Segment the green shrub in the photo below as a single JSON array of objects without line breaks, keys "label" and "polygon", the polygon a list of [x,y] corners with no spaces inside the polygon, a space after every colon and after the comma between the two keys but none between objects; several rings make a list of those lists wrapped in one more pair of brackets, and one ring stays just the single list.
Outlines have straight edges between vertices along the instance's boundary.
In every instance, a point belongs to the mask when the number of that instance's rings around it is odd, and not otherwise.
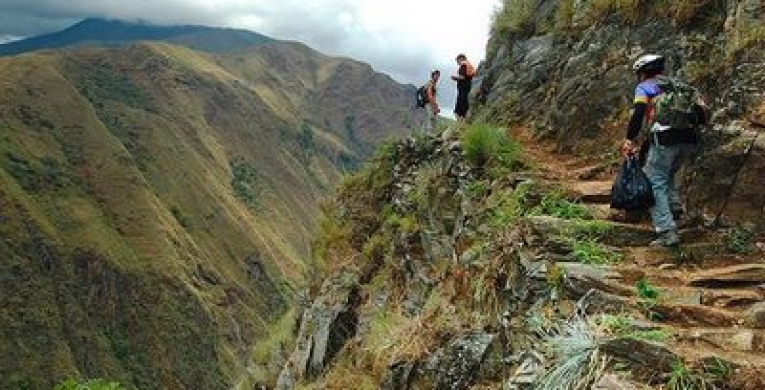
[{"label": "green shrub", "polygon": [[636,328],[634,319],[626,314],[611,315],[609,314],[603,314],[597,320],[598,324],[609,334],[618,337],[646,340],[660,342],[664,342],[670,336],[667,332],[661,329],[651,330],[641,330]]},{"label": "green shrub", "polygon": [[301,129],[297,137],[297,142],[300,150],[299,155],[304,166],[310,165],[311,159],[315,156],[317,148],[313,128],[309,124],[304,122],[301,127]]},{"label": "green shrub", "polygon": [[672,366],[672,370],[666,384],[666,389],[671,390],[710,390],[716,388],[703,373],[698,373],[691,369],[682,362],[676,361]]},{"label": "green shrub", "polygon": [[230,161],[230,166],[232,174],[231,185],[234,191],[235,196],[243,202],[249,209],[256,209],[259,205],[260,197],[262,193],[261,177],[256,167],[248,162],[242,157],[237,157]]},{"label": "green shrub", "polygon": [[575,0],[561,0],[558,4],[554,17],[554,27],[556,31],[567,31],[573,27],[574,14],[575,8],[574,9]]},{"label": "green shrub", "polygon": [[69,174],[58,160],[51,157],[45,156],[39,159],[28,159],[20,155],[13,152],[5,152],[5,159],[2,163],[3,167],[10,175],[14,177],[21,187],[28,191],[38,192],[47,191],[51,191],[63,188],[70,184],[72,181]]},{"label": "green shrub", "polygon": [[727,249],[737,254],[747,254],[754,250],[754,236],[753,229],[743,226],[737,226],[727,231],[724,237],[724,244]]},{"label": "green shrub", "polygon": [[636,284],[636,288],[638,296],[641,299],[651,301],[655,301],[659,296],[659,291],[651,284],[644,278],[639,280]]},{"label": "green shrub", "polygon": [[485,124],[475,124],[470,126],[461,134],[461,142],[465,159],[473,166],[479,169],[483,169],[491,164],[494,168],[505,169],[510,169],[514,167],[518,164],[519,160],[520,147],[518,143],[511,140],[503,129],[498,128]]},{"label": "green shrub", "polygon": [[581,204],[567,200],[559,191],[553,191],[544,195],[539,206],[538,206],[531,212],[538,215],[546,215],[566,219],[578,219],[587,220],[592,219],[592,215],[588,208]]},{"label": "green shrub", "polygon": [[504,0],[502,5],[492,16],[491,27],[492,35],[501,36],[505,36],[511,34],[524,34],[529,35],[533,34],[536,28],[536,22],[534,18],[534,9],[537,3],[537,0]]},{"label": "green shrub", "polygon": [[113,382],[102,379],[93,379],[81,381],[73,379],[68,379],[55,386],[54,390],[126,390],[123,386],[116,382]]},{"label": "green shrub", "polygon": [[183,227],[188,230],[191,228],[191,223],[189,219],[176,204],[170,208],[171,213],[179,224]]},{"label": "green shrub", "polygon": [[575,241],[573,249],[573,255],[576,261],[585,264],[603,265],[616,263],[622,261],[622,256],[605,247],[604,245],[591,238],[587,239]]},{"label": "green shrub", "polygon": [[519,218],[527,214],[530,206],[529,194],[532,190],[532,183],[522,183],[513,190],[509,192],[499,192],[491,197],[491,207],[488,208],[489,220],[492,226],[499,228],[506,226],[514,222]]},{"label": "green shrub", "polygon": [[588,239],[600,239],[606,236],[612,230],[612,225],[605,221],[601,220],[594,220],[574,219],[571,223],[565,230],[566,235],[575,239],[581,240]]}]

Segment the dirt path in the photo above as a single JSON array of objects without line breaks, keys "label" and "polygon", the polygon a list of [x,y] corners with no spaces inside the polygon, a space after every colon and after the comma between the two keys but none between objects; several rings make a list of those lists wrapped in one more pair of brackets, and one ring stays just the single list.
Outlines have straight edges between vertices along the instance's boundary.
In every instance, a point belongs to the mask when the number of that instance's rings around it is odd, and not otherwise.
[{"label": "dirt path", "polygon": [[[647,245],[652,235],[650,221],[635,224],[614,222],[609,207],[611,184],[619,166],[619,160],[615,152],[607,150],[601,156],[579,157],[558,154],[552,144],[535,139],[521,128],[510,132],[523,146],[524,159],[540,172],[539,179],[556,185],[591,209],[595,218],[608,221],[613,230],[612,237],[605,238],[623,257],[621,262],[601,267],[610,275],[594,284],[607,293],[605,300],[621,303],[638,313],[653,327],[664,330],[671,336],[667,343],[685,362],[697,363],[713,358],[722,359],[733,367],[748,369],[749,376],[765,376],[765,298],[765,254],[761,252],[738,254],[724,244],[726,232],[698,226],[681,229],[682,245],[676,250],[651,248]],[[648,300],[638,295],[637,282],[658,291],[658,298],[650,300],[650,308],[646,309]],[[579,267],[567,266],[573,274]],[[572,274],[567,274],[567,278],[577,278]]]}]

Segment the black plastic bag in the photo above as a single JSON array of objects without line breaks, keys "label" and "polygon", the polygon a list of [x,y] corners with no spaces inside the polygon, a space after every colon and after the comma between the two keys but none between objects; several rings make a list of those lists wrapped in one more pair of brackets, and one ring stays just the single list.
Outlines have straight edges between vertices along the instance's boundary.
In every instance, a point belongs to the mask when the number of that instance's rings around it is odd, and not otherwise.
[{"label": "black plastic bag", "polygon": [[612,185],[611,202],[610,208],[628,211],[636,211],[649,208],[654,205],[654,200],[652,187],[650,182],[640,166],[637,156],[631,154],[623,163],[619,174]]}]

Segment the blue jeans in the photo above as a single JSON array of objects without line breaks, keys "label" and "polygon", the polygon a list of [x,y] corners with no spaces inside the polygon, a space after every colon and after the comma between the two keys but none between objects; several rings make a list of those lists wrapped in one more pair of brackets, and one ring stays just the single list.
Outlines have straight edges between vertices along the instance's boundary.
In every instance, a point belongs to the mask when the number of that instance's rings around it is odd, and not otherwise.
[{"label": "blue jeans", "polygon": [[660,233],[677,228],[672,213],[672,209],[681,209],[682,205],[675,182],[675,176],[685,160],[691,157],[696,150],[696,144],[659,145],[652,143],[649,150],[644,171],[652,185],[655,203],[650,210],[653,225],[656,232]]}]

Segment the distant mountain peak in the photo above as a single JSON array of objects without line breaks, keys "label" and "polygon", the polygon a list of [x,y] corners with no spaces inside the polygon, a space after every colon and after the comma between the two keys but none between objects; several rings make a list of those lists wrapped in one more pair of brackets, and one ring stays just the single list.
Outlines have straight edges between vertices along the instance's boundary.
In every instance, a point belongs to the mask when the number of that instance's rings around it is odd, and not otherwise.
[{"label": "distant mountain peak", "polygon": [[212,27],[196,25],[162,25],[149,22],[145,20],[127,20],[96,17],[89,17],[59,32],[18,40],[0,45],[0,56],[15,55],[38,50],[59,48],[86,45],[94,46],[127,44],[144,40],[159,41],[179,44],[199,50],[211,52],[223,52],[236,50],[249,46],[273,42],[272,38],[253,32],[239,29]]}]

